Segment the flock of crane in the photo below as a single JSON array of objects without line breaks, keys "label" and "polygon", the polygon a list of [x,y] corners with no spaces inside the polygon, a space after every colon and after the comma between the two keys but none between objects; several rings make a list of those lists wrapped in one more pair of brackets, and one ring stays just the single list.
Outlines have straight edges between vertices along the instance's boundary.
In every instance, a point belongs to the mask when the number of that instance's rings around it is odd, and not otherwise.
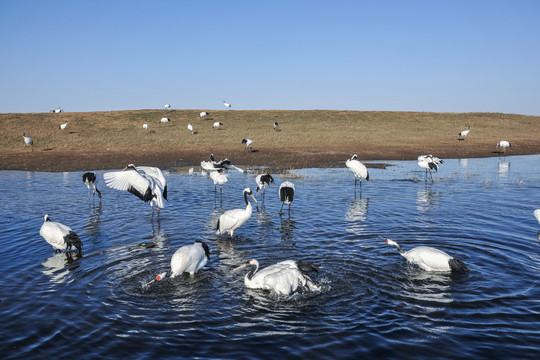
[{"label": "flock of crane", "polygon": [[[311,279],[310,273],[318,271],[316,266],[302,261],[286,260],[259,270],[258,260],[251,259],[233,270],[237,271],[250,265],[250,271],[244,276],[244,283],[247,288],[270,290],[279,295],[290,295],[296,292],[320,291],[320,287]],[[165,207],[164,200],[167,200],[167,182],[163,173],[159,168],[129,164],[123,170],[103,173],[103,177],[107,187],[117,190],[130,192],[151,206],[153,217],[155,204],[158,218],[160,209]],[[463,262],[436,248],[421,246],[405,251],[395,241],[381,237],[388,245],[396,247],[399,253],[410,262],[427,271],[465,272],[469,270]],[[170,270],[157,275],[155,279],[149,282],[145,286],[168,277],[173,278],[185,273],[193,275],[206,265],[210,257],[209,246],[203,242],[197,240],[194,244],[182,246],[173,254],[170,264]],[[82,253],[82,242],[76,233],[69,227],[63,224],[51,221],[50,215],[46,214],[39,234],[57,251],[71,251],[73,247]],[[252,215],[253,207],[248,197],[252,198],[258,208],[258,202],[250,188],[245,188],[242,193],[246,207],[229,210],[220,215],[216,225],[216,235],[226,234],[232,238],[235,231],[243,225]],[[244,174],[244,170],[232,164],[229,159],[216,161],[212,153],[209,161],[201,161],[201,169],[214,181],[214,190],[217,195],[217,185],[220,185],[220,202],[222,198],[222,185],[228,181],[228,170],[235,170]],[[370,179],[367,167],[358,160],[358,155],[354,154],[350,159],[346,160],[346,166],[354,176],[354,188],[356,193],[357,182],[362,187],[362,181]],[[285,181],[279,186],[279,196],[282,203],[279,214],[283,214],[283,205],[288,204],[289,217],[295,194],[295,188],[293,182]],[[418,165],[426,171],[426,182],[428,171],[433,180],[431,170],[436,170],[444,161],[430,154],[418,156]],[[267,187],[275,182],[272,175],[267,173],[256,176],[257,187],[255,193],[259,192],[263,203]],[[92,198],[97,193],[101,201],[101,193],[96,186],[98,179],[96,172],[83,173],[83,184],[88,187],[88,197],[92,187]],[[497,146],[505,149],[511,146],[508,141],[501,141]],[[467,130],[460,132],[459,137],[464,140],[470,130],[470,125]],[[251,149],[253,142],[249,139],[243,139],[242,143]],[[26,145],[32,145],[32,140],[23,133]],[[540,209],[534,211],[534,215],[540,224]],[[209,113],[203,112],[199,117],[204,118]],[[67,127],[67,122],[59,127],[63,130]],[[187,128],[193,133],[193,128],[190,123]],[[274,130],[278,129],[278,123],[274,122]],[[167,122],[169,118],[164,118],[159,122]],[[232,106],[223,102],[228,109]],[[168,103],[165,108],[170,109]]]}]

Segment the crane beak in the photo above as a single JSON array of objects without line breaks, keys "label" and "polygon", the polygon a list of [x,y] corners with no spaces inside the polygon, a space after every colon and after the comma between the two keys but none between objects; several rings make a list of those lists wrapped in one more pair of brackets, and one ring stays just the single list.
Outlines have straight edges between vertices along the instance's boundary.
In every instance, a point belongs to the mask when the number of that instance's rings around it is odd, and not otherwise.
[{"label": "crane beak", "polygon": [[249,263],[250,262],[247,262],[233,269],[233,271],[237,271],[242,269],[246,267]]},{"label": "crane beak", "polygon": [[252,194],[249,195],[253,198],[253,200],[256,202],[254,203],[258,203],[254,195]]},{"label": "crane beak", "polygon": [[167,272],[165,272],[158,274],[154,279],[145,284],[144,287],[146,287],[155,282],[155,281],[159,281],[166,277],[167,276]]}]

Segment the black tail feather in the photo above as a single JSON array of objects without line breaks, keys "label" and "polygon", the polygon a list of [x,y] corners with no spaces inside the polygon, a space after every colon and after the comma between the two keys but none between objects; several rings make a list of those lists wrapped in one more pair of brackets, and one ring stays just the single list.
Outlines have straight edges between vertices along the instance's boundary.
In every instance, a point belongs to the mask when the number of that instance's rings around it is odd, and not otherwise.
[{"label": "black tail feather", "polygon": [[318,268],[317,266],[313,264],[300,261],[298,261],[297,264],[298,269],[303,273],[316,272],[318,272]]},{"label": "black tail feather", "polygon": [[457,272],[465,272],[469,271],[468,267],[460,260],[456,258],[453,258],[449,260],[449,265],[452,271]]},{"label": "black tail feather", "polygon": [[74,245],[81,254],[82,250],[82,246],[83,244],[77,234],[72,231],[70,231],[64,238],[66,245],[66,250],[71,250]]}]

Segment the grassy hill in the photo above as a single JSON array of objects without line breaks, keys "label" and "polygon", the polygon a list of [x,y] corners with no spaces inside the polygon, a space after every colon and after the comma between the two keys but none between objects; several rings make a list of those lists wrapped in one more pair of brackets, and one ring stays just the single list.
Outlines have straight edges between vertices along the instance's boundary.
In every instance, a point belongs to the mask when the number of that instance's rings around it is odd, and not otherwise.
[{"label": "grassy hill", "polygon": [[[211,111],[203,121],[199,117],[200,110],[138,110],[105,112],[0,114],[0,122],[3,130],[0,136],[0,168],[54,171],[115,168],[122,167],[128,162],[160,166],[187,166],[196,165],[213,153],[219,158],[230,157],[236,164],[275,166],[285,168],[312,166],[341,166],[346,159],[356,152],[361,160],[414,159],[420,154],[431,153],[442,158],[451,158],[493,156],[499,140],[507,140],[513,143],[507,154],[540,154],[540,117],[497,113],[443,113],[364,111],[265,111]],[[34,152],[26,147],[22,135],[23,131],[34,140]],[[254,140],[253,152],[247,152],[241,142],[244,137]],[[456,140],[460,131],[466,129],[469,124],[472,128],[465,141]],[[217,121],[224,124],[220,130],[213,129],[212,124]],[[67,119],[69,124],[64,132],[58,128]],[[187,123],[192,123],[196,134],[191,134],[187,128]],[[171,119],[170,123],[158,123],[163,116]],[[280,131],[274,131],[273,124],[277,120]],[[148,131],[141,128],[144,123],[149,125]]]}]

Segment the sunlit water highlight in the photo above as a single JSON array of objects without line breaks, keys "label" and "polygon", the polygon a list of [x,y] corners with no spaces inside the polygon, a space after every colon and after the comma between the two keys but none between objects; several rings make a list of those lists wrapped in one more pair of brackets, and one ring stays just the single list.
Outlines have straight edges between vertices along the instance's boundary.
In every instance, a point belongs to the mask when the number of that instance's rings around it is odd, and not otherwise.
[{"label": "sunlit water highlight", "polygon": [[[232,240],[214,235],[217,217],[226,209],[243,207],[242,189],[248,186],[255,190],[255,173],[243,174],[232,172],[223,189],[223,209],[215,198],[212,181],[198,172],[166,173],[170,198],[158,219],[145,204],[131,194],[105,188],[99,171],[103,203],[89,201],[86,187],[82,183],[82,172],[52,173],[0,171],[0,187],[4,195],[0,207],[1,229],[0,238],[1,308],[0,349],[3,358],[260,358],[333,358],[387,357],[424,359],[445,358],[540,358],[540,243],[536,237],[540,226],[533,216],[533,210],[540,207],[539,155],[503,158],[447,160],[429,182],[415,161],[393,162],[385,169],[370,168],[370,180],[354,193],[352,174],[345,168],[299,170],[286,178],[275,175],[276,183],[267,189],[265,204],[235,234]],[[254,257],[264,266],[288,259],[306,260],[321,266],[315,281],[323,287],[322,292],[282,298],[243,287],[244,272],[232,272],[233,268]],[[428,273],[406,263],[394,248],[386,245],[379,235],[396,240],[406,250],[421,245],[433,246],[461,259],[472,270],[465,274]],[[145,286],[155,275],[167,269],[174,250],[198,240],[208,243],[212,256],[206,267],[193,278],[186,277]],[[38,234],[45,214],[77,231],[84,244],[82,257],[55,252]],[[285,180],[295,183],[296,195],[290,214],[279,215],[278,185]]]}]

